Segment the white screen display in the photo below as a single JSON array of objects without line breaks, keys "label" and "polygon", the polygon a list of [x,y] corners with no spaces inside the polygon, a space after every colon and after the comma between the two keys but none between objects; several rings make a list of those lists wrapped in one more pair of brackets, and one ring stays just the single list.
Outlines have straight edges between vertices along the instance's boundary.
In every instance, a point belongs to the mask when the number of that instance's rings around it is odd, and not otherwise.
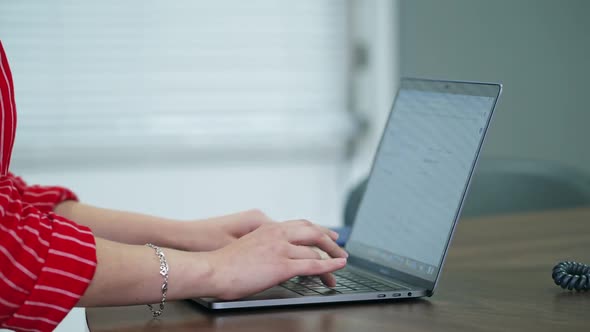
[{"label": "white screen display", "polygon": [[355,226],[347,248],[354,255],[430,280],[435,278],[479,148],[495,99],[491,97],[402,89],[398,96],[373,166],[373,171],[355,221]]}]

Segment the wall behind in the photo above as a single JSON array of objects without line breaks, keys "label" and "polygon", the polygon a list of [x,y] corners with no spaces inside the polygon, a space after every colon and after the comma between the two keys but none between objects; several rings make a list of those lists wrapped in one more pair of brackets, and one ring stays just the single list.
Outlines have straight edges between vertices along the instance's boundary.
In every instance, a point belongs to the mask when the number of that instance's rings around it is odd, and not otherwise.
[{"label": "wall behind", "polygon": [[589,139],[590,107],[587,96],[590,60],[590,22],[587,18],[590,11],[590,2],[582,0],[554,1],[527,0],[515,1],[506,0],[488,1],[454,0],[405,0],[400,2],[400,26],[401,71],[404,76],[415,76],[482,81],[497,81],[504,84],[504,90],[483,154],[490,157],[527,158],[557,161],[590,171],[590,153],[584,146]]}]

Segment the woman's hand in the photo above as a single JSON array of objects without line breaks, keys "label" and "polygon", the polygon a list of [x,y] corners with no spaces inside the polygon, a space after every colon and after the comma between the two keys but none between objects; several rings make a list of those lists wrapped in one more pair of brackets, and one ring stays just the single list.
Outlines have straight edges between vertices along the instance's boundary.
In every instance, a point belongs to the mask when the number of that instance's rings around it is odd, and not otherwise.
[{"label": "woman's hand", "polygon": [[[224,299],[235,299],[257,293],[298,275],[320,275],[328,286],[333,286],[335,282],[330,272],[343,268],[346,263],[346,252],[337,246],[334,239],[338,236],[325,228],[314,225],[308,221],[300,220],[280,223],[266,223],[223,248],[207,252],[189,252],[163,248],[169,267],[169,284],[167,300],[175,300],[202,297],[216,297]],[[97,265],[95,273],[90,285],[79,302],[78,306],[106,306],[157,303],[161,300],[162,276],[158,273],[160,264],[152,249],[142,245],[132,245],[96,238]],[[332,258],[322,259],[312,246],[317,247],[329,254]]]},{"label": "woman's hand", "polygon": [[[262,291],[298,275],[320,275],[323,282],[330,286],[335,286],[335,279],[330,273],[345,266],[348,254],[334,242],[338,235],[334,232],[305,220],[299,220],[280,223],[262,223],[258,228],[226,246],[207,254],[211,271],[212,289],[214,296],[224,299],[236,299]],[[327,253],[332,258],[324,259],[311,247],[317,247]]]},{"label": "woman's hand", "polygon": [[264,224],[276,223],[259,210],[254,209],[233,214],[196,221],[184,222],[177,224],[176,234],[178,244],[173,247],[189,251],[210,251],[219,249],[232,243],[247,234],[255,230]]}]

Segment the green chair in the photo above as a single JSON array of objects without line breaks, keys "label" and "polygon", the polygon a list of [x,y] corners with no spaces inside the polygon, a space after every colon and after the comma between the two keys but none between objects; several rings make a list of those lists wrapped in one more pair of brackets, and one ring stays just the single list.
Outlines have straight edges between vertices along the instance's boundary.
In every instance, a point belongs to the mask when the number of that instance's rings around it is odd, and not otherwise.
[{"label": "green chair", "polygon": [[[472,217],[565,208],[590,205],[590,176],[576,169],[554,162],[520,159],[483,159],[479,160],[462,213],[462,217]],[[357,209],[366,188],[366,180],[359,183],[348,195],[344,213],[344,225],[349,227],[353,224]]]},{"label": "green chair", "polygon": [[462,215],[464,217],[470,217],[569,208],[590,205],[590,176],[580,170],[555,162],[521,159],[482,159],[477,168],[465,204]]}]

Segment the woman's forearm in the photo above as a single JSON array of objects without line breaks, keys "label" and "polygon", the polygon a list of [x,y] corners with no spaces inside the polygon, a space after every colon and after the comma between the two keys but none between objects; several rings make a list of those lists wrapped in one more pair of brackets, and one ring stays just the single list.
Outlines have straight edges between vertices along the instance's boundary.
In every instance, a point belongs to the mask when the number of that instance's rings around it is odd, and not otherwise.
[{"label": "woman's forearm", "polygon": [[[86,292],[79,302],[77,306],[105,306],[159,303],[162,298],[161,287],[163,283],[163,279],[159,272],[160,263],[153,249],[143,245],[129,245],[96,238],[97,258],[97,268],[94,276]],[[215,288],[211,277],[212,273],[210,265],[206,258],[206,253],[187,252],[163,248],[169,267],[169,285],[167,295],[168,300],[184,299],[193,297],[208,296],[215,296],[214,292]]]},{"label": "woman's forearm", "polygon": [[182,233],[183,222],[136,213],[113,210],[95,207],[83,203],[72,201],[65,201],[55,208],[56,213],[73,221],[91,228],[95,236],[114,241],[129,244],[139,244],[152,243],[166,247],[177,248],[181,247],[178,242],[178,234]]},{"label": "woman's forearm", "polygon": [[[329,273],[343,267],[346,263],[347,253],[334,242],[337,235],[327,229],[317,226],[306,220],[298,220],[279,223],[267,223],[227,246],[210,252],[189,252],[163,248],[169,267],[168,300],[185,299],[199,297],[217,297],[225,299],[236,299],[259,292],[298,275],[322,275],[324,282],[333,288],[335,280]],[[96,238],[97,267],[93,278],[88,288],[78,304],[80,306],[106,306],[157,303],[161,301],[163,278],[159,273],[160,263],[153,249],[145,246],[123,244]],[[309,246],[316,246],[328,253],[331,258],[323,259]]]},{"label": "woman's forearm", "polygon": [[66,201],[59,204],[55,209],[56,213],[77,223],[87,226],[92,229],[95,236],[118,242],[130,244],[138,244],[153,243],[160,246],[189,251],[209,251],[221,248],[254,230],[263,224],[273,222],[270,218],[260,211],[255,209],[240,212],[201,220],[185,221],[179,221],[151,216],[143,214],[106,209],[93,206],[73,201]]}]

